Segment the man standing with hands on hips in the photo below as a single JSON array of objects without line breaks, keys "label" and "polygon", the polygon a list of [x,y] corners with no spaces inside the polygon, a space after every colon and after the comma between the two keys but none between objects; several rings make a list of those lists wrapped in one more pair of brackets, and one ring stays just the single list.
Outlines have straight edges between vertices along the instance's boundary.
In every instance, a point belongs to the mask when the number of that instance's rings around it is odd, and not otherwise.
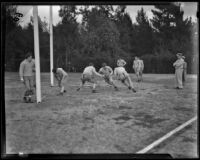
[{"label": "man standing with hands on hips", "polygon": [[173,65],[175,68],[175,75],[176,85],[176,89],[183,89],[183,83],[182,79],[183,73],[183,69],[184,61],[182,57],[183,56],[182,53],[177,53],[176,55],[178,59],[177,58],[176,62],[173,63]]}]

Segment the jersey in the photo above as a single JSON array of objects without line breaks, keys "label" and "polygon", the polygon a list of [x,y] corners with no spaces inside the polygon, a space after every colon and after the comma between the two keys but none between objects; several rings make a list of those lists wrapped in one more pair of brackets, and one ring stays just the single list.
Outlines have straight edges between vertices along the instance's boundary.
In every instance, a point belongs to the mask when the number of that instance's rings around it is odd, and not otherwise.
[{"label": "jersey", "polygon": [[30,62],[25,59],[25,60],[21,62],[19,72],[21,78],[24,76],[33,76],[34,74],[35,65],[35,61],[33,60]]},{"label": "jersey", "polygon": [[116,67],[114,71],[114,74],[117,78],[121,80],[126,78],[128,75],[128,74],[125,69],[124,67]]},{"label": "jersey", "polygon": [[58,76],[62,79],[64,77],[68,76],[68,74],[61,68],[57,68],[57,71],[56,72]]},{"label": "jersey", "polygon": [[[89,66],[85,68],[83,72],[84,76],[85,75],[93,76],[94,74],[99,75],[96,71],[96,70],[93,66]],[[101,76],[101,75],[100,74],[100,76]]]},{"label": "jersey", "polygon": [[105,75],[105,76],[109,76],[113,74],[113,71],[111,67],[107,66],[100,68],[99,73]]}]

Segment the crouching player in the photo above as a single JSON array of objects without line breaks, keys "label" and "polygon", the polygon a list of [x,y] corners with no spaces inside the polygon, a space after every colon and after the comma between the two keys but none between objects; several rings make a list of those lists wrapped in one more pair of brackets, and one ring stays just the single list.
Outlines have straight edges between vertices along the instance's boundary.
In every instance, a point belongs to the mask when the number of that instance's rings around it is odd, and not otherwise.
[{"label": "crouching player", "polygon": [[81,80],[82,82],[80,86],[77,90],[78,91],[84,86],[85,82],[89,82],[94,84],[93,85],[92,92],[95,93],[96,93],[96,84],[97,84],[94,78],[94,75],[96,75],[100,77],[103,77],[103,75],[102,75],[97,72],[96,71],[95,67],[94,67],[93,63],[89,63],[89,64],[90,65],[85,68],[81,77]]},{"label": "crouching player", "polygon": [[68,74],[61,68],[54,68],[53,70],[52,68],[52,73],[53,71],[54,75],[58,82],[58,85],[60,88],[61,89],[59,94],[57,95],[63,95],[64,92],[66,92],[65,88],[65,84],[67,81]]},{"label": "crouching player", "polygon": [[124,67],[118,64],[118,68],[117,66],[114,70],[114,74],[117,78],[119,80],[125,85],[129,88],[128,89],[132,90],[133,92],[137,92],[136,91],[133,87],[133,85],[131,79],[129,75],[126,71]]},{"label": "crouching player", "polygon": [[106,63],[102,63],[102,68],[100,68],[99,73],[103,75],[104,77],[105,82],[111,85],[116,89],[114,90],[118,90],[117,86],[113,83],[113,81],[112,76],[113,72],[112,68],[106,65]]}]

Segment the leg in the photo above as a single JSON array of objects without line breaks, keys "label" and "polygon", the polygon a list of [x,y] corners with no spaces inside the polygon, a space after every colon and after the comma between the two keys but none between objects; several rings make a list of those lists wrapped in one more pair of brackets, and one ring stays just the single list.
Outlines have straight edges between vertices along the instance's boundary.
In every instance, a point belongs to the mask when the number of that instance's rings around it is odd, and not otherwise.
[{"label": "leg", "polygon": [[183,69],[178,69],[177,72],[177,76],[178,86],[181,90],[183,87],[182,77],[183,75]]},{"label": "leg", "polygon": [[96,83],[93,83],[93,85],[92,92],[95,93],[96,92],[95,88],[96,90]]},{"label": "leg", "polygon": [[143,81],[142,75],[142,71],[139,72],[140,77],[140,81]]},{"label": "leg", "polygon": [[128,77],[126,78],[128,82],[129,86],[128,88],[132,90],[133,92],[137,92],[136,91],[133,86],[133,84],[131,80],[130,76],[126,76]]},{"label": "leg", "polygon": [[97,83],[94,79],[93,77],[92,77],[88,79],[88,83],[89,82],[93,84],[92,89],[92,93],[96,93],[96,87]]},{"label": "leg", "polygon": [[105,80],[108,84],[112,85],[115,89],[116,90],[118,90],[118,88],[114,83],[112,77],[108,77],[108,78],[109,79]]},{"label": "leg", "polygon": [[30,89],[32,93],[33,95],[34,93],[34,82],[35,84],[34,79],[35,79],[34,76],[31,76],[30,79]]},{"label": "leg", "polygon": [[82,75],[81,79],[81,83],[79,87],[78,89],[77,87],[77,91],[79,91],[82,87],[83,89],[84,83],[85,85],[86,80],[84,75]]},{"label": "leg", "polygon": [[24,78],[24,83],[26,90],[24,94],[24,96],[26,96],[26,92],[30,90],[30,85],[29,78],[30,77],[26,76]]},{"label": "leg", "polygon": [[138,70],[136,70],[137,82],[139,82],[139,74]]}]

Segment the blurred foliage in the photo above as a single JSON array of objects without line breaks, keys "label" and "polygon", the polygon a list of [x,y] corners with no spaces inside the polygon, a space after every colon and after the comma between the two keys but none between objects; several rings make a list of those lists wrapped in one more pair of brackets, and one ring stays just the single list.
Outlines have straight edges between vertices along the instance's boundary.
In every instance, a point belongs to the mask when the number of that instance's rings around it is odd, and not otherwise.
[{"label": "blurred foliage", "polygon": [[[176,52],[182,52],[185,56],[188,63],[188,73],[197,73],[197,67],[198,47],[198,36],[197,23],[192,22],[191,18],[183,19],[184,12],[182,11],[180,6],[169,3],[169,5],[155,5],[155,9],[152,10],[153,18],[149,20],[143,8],[138,11],[136,17],[136,22],[132,23],[131,17],[126,11],[126,5],[120,5],[115,8],[111,5],[96,5],[92,8],[89,6],[83,6],[79,9],[74,5],[60,6],[59,14],[61,21],[55,26],[53,26],[54,63],[54,67],[61,67],[68,71],[75,71],[82,72],[89,62],[93,62],[98,70],[104,61],[112,67],[116,67],[116,62],[118,58],[124,58],[127,62],[126,68],[128,72],[133,72],[132,66],[135,55],[141,57],[144,61],[144,73],[174,73],[173,63],[176,59]],[[6,71],[18,71],[20,62],[24,59],[25,54],[30,50],[34,55],[33,26],[33,21],[31,20],[26,27],[22,28],[14,18],[17,10],[17,6],[13,6],[5,5],[3,8],[6,13],[4,17],[6,21],[5,26],[6,30],[5,39],[5,57]],[[39,29],[40,57],[41,71],[49,72],[50,68],[49,56],[49,34],[47,24],[39,18]],[[82,22],[78,24],[77,17],[82,15]]]}]

